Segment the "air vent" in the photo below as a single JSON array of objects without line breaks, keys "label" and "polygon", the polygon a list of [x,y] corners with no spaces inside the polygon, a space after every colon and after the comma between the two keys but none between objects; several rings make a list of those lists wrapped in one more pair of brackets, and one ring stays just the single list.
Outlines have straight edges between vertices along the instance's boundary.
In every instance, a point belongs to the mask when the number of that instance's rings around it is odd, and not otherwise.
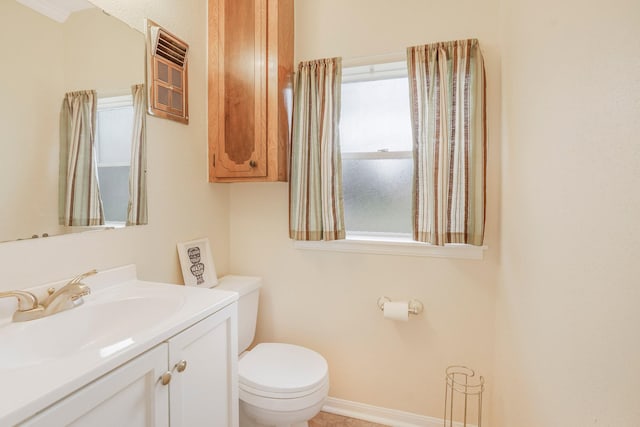
[{"label": "air vent", "polygon": [[182,68],[186,61],[187,49],[188,49],[187,45],[179,41],[161,29],[159,29],[155,50],[155,54]]},{"label": "air vent", "polygon": [[149,113],[153,115],[177,121],[188,124],[188,75],[187,71],[188,59],[188,45],[184,42],[151,20],[147,20],[147,44],[148,48],[147,75],[149,91],[148,95]]}]

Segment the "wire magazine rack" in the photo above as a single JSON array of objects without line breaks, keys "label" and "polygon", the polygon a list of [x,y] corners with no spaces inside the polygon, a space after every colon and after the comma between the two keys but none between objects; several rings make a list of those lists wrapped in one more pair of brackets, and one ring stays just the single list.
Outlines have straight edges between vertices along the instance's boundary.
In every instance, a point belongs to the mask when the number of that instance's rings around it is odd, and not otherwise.
[{"label": "wire magazine rack", "polygon": [[[484,379],[482,376],[476,377],[474,370],[464,366],[455,365],[447,367],[446,372],[445,406],[444,427],[481,427],[482,411],[482,394],[484,390]],[[454,425],[454,414],[462,419],[462,422],[456,422]],[[475,424],[469,424],[467,423],[475,419]]]}]

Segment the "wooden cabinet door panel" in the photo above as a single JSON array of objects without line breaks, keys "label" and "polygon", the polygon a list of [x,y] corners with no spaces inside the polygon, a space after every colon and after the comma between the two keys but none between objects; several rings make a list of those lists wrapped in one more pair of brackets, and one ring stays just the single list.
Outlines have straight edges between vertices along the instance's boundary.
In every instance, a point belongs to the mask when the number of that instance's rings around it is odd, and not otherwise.
[{"label": "wooden cabinet door panel", "polygon": [[216,177],[265,177],[267,173],[267,157],[266,104],[267,100],[266,81],[267,39],[266,27],[267,11],[266,0],[214,0],[210,7],[215,10],[210,14],[218,20],[209,24],[217,26],[217,40],[212,42],[217,44],[216,60],[210,59],[210,84],[215,86],[213,94],[217,102],[209,106],[218,108],[215,120],[210,123],[211,137],[216,139],[214,155]]},{"label": "wooden cabinet door panel", "polygon": [[270,181],[286,181],[290,130],[292,80],[293,72],[293,0],[208,0],[209,9],[208,50],[209,181],[214,182]]}]

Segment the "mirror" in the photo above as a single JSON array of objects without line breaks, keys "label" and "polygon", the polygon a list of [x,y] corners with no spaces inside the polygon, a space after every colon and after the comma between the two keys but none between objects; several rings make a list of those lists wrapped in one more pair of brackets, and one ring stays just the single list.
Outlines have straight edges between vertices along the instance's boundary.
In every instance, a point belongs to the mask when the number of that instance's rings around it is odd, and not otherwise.
[{"label": "mirror", "polygon": [[[88,230],[83,227],[66,227],[58,225],[59,128],[61,105],[66,92],[95,89],[100,99],[114,99],[131,95],[131,85],[145,82],[145,47],[143,34],[83,0],[65,1],[52,1],[46,16],[22,4],[32,2],[42,10],[43,0],[1,0],[0,5],[0,32],[4,48],[0,79],[2,98],[0,105],[0,127],[2,134],[0,141],[0,241],[6,241]],[[80,10],[58,10],[66,3],[80,6]]]}]

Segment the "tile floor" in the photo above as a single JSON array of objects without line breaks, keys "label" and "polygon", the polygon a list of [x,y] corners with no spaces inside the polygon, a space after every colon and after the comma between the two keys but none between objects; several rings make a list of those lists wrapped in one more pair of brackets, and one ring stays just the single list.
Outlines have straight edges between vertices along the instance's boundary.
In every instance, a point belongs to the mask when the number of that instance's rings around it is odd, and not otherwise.
[{"label": "tile floor", "polygon": [[309,427],[380,427],[387,427],[385,425],[355,419],[341,416],[324,412],[320,412],[316,417],[309,421]]}]

